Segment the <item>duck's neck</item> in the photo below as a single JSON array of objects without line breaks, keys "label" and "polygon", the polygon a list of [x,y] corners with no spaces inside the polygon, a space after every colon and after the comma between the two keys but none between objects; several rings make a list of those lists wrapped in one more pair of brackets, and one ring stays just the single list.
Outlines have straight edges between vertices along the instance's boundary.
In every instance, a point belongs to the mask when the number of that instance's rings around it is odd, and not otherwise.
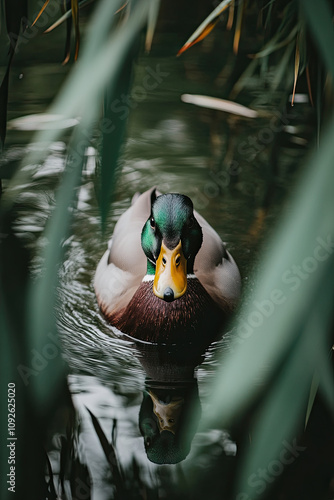
[{"label": "duck's neck", "polygon": [[151,261],[147,259],[147,273],[145,274],[150,275],[152,275],[154,278],[155,272],[155,266]]}]

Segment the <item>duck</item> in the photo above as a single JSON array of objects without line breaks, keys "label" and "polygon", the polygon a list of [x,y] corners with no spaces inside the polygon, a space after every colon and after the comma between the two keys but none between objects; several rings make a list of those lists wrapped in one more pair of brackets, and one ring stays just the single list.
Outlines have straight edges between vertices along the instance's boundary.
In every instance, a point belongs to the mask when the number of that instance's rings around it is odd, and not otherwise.
[{"label": "duck", "polygon": [[218,234],[208,222],[194,209],[192,201],[188,196],[177,193],[161,194],[155,186],[146,191],[133,197],[131,205],[118,219],[107,249],[98,264],[94,278],[94,288],[99,308],[106,320],[117,333],[145,342],[166,344],[211,342],[223,328],[237,304],[240,296],[241,284],[240,272],[236,263]]}]

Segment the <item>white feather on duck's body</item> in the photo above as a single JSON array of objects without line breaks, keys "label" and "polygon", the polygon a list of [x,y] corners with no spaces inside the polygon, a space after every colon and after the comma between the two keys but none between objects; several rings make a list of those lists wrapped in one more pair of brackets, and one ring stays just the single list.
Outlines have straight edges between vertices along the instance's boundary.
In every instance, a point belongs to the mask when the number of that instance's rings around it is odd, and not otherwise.
[{"label": "white feather on duck's body", "polygon": [[235,262],[216,232],[203,217],[193,210],[191,200],[183,195],[171,194],[157,196],[154,187],[134,199],[131,206],[120,218],[116,224],[112,239],[96,270],[94,285],[99,307],[108,321],[124,333],[140,339],[155,342],[176,342],[181,338],[186,340],[209,335],[215,336],[235,306],[240,294],[240,275]]}]

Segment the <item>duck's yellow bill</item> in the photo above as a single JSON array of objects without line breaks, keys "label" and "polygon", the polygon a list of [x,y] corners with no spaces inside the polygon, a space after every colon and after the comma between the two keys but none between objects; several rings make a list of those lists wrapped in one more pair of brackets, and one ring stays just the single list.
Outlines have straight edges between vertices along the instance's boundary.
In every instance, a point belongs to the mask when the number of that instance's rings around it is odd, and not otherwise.
[{"label": "duck's yellow bill", "polygon": [[187,288],[187,261],[183,254],[182,249],[181,240],[173,250],[169,250],[162,241],[160,253],[156,263],[156,267],[155,276],[153,284],[153,291],[156,296],[167,301],[171,301],[180,297],[184,294]]}]

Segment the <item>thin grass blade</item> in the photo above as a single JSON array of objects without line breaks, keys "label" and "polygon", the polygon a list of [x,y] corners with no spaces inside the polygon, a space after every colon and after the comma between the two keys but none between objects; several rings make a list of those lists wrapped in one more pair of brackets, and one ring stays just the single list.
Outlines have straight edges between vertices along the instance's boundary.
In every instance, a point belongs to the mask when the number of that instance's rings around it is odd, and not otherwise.
[{"label": "thin grass blade", "polygon": [[47,468],[49,476],[49,481],[48,485],[50,490],[49,495],[49,499],[52,500],[57,500],[57,496],[56,491],[54,484],[54,476],[51,463],[48,455],[46,451],[45,454],[47,466]]},{"label": "thin grass blade", "polygon": [[71,0],[71,4],[72,16],[74,26],[75,36],[75,53],[74,60],[77,60],[79,51],[80,39],[79,15],[79,7],[78,0]]},{"label": "thin grass blade", "polygon": [[221,14],[231,3],[234,0],[223,0],[211,13],[201,24],[189,38],[183,46],[179,51],[177,55],[180,55],[192,46],[207,36],[212,30],[218,21]]},{"label": "thin grass blade", "polygon": [[206,38],[214,28],[219,20],[219,18],[214,21],[208,24],[198,37],[192,42],[189,44],[184,45],[177,54],[177,56],[179,56],[184,52],[194,45]]},{"label": "thin grass blade", "polygon": [[[71,18],[72,14],[72,9],[69,9],[55,22],[48,28],[44,31],[44,33],[48,33],[52,31],[59,26],[68,19]],[[96,0],[82,0],[79,4],[79,9],[91,3]]]},{"label": "thin grass blade", "polygon": [[306,411],[305,422],[305,429],[307,425],[309,420],[309,419],[318,390],[319,386],[320,378],[318,372],[316,372],[313,376],[311,386],[310,388],[308,402]]},{"label": "thin grass blade", "polygon": [[[83,463],[82,464],[77,455],[72,460],[71,464],[70,481],[70,488],[72,496],[72,500],[79,500],[83,498],[86,500],[91,500],[92,496],[92,480],[87,465]],[[79,490],[78,485],[81,485]]]},{"label": "thin grass blade", "polygon": [[40,17],[44,11],[48,4],[50,0],[46,0],[37,16],[36,17],[32,24],[32,28],[33,27]]},{"label": "thin grass blade", "polygon": [[245,8],[245,0],[240,0],[238,4],[237,16],[235,32],[233,44],[233,51],[235,55],[237,55],[240,41],[241,31]]},{"label": "thin grass blade", "polygon": [[294,100],[296,87],[299,71],[300,59],[299,40],[299,37],[297,37],[296,44],[295,56],[294,73],[294,81],[292,95],[291,102],[291,106],[295,105],[294,104]]},{"label": "thin grass blade", "polygon": [[86,408],[90,415],[95,430],[98,437],[104,453],[107,461],[109,465],[114,478],[115,484],[118,490],[122,488],[122,477],[118,461],[115,450],[113,446],[107,439],[102,429],[98,420],[90,410]]},{"label": "thin grass blade", "polygon": [[7,126],[7,110],[8,102],[9,80],[10,68],[14,52],[12,52],[8,63],[6,72],[0,87],[0,147],[1,145],[0,152],[4,145],[6,136]]},{"label": "thin grass blade", "polygon": [[274,0],[271,0],[269,3],[268,7],[268,11],[265,22],[264,27],[264,29],[268,29],[267,28],[271,20],[273,7],[274,3]]},{"label": "thin grass blade", "polygon": [[322,69],[320,61],[318,61],[317,65],[316,86],[316,106],[317,128],[317,137],[316,135],[317,143],[318,148],[320,145],[320,135],[322,116],[323,111],[322,106],[322,94],[323,90],[322,85]]},{"label": "thin grass blade", "polygon": [[147,30],[145,44],[145,48],[146,52],[150,52],[152,44],[155,29],[158,16],[160,7],[160,0],[155,0],[151,1],[149,10],[148,19]]},{"label": "thin grass blade", "polygon": [[232,28],[234,20],[235,6],[234,0],[230,5],[229,9],[229,13],[226,27],[229,32]]},{"label": "thin grass blade", "polygon": [[128,5],[129,1],[127,1],[114,13],[117,14],[119,13]]},{"label": "thin grass blade", "polygon": [[64,59],[61,65],[65,65],[69,62],[71,54],[71,45],[72,27],[73,19],[72,17],[68,17],[66,21],[66,35],[65,44]]},{"label": "thin grass blade", "polygon": [[283,40],[281,40],[281,35],[278,33],[271,39],[261,51],[257,52],[254,56],[256,58],[265,57],[291,43],[295,38],[299,30],[299,25],[295,26]]},{"label": "thin grass blade", "polygon": [[25,27],[24,19],[27,19],[28,4],[27,0],[18,0],[16,3],[5,0],[3,4],[4,10],[6,31],[10,41],[8,55],[8,59],[5,63],[1,62],[6,68],[5,74],[0,87],[0,151],[3,148],[6,136],[7,111],[10,69],[17,44],[21,31],[24,31]]},{"label": "thin grass blade", "polygon": [[259,65],[259,60],[255,58],[248,65],[245,70],[236,82],[233,87],[229,97],[234,100],[237,96],[247,84],[247,83],[249,79],[255,72]]},{"label": "thin grass blade", "polygon": [[313,108],[314,106],[314,105],[312,89],[310,77],[309,65],[307,65],[306,68],[306,73],[307,83],[308,91],[310,102]]},{"label": "thin grass blade", "polygon": [[288,71],[290,59],[293,51],[293,44],[291,43],[287,45],[287,46],[281,59],[280,63],[276,66],[275,71],[271,85],[272,90],[275,91],[279,86],[282,81],[285,74],[287,74],[287,69]]}]

